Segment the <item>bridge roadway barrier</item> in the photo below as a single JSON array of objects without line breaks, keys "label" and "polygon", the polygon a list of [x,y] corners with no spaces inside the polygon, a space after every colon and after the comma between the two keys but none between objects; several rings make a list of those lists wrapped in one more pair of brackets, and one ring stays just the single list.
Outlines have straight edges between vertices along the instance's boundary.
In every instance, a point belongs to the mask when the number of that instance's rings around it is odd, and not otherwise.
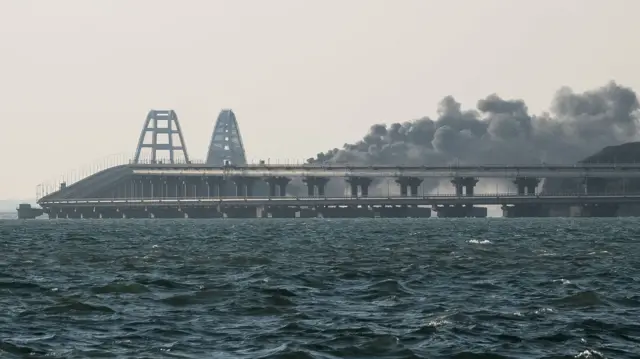
[{"label": "bridge roadway barrier", "polygon": [[44,200],[84,198],[164,197],[185,198],[222,196],[257,197],[266,195],[286,197],[288,184],[293,177],[300,177],[307,186],[309,197],[326,197],[326,183],[333,178],[344,178],[350,187],[352,196],[369,197],[369,188],[374,178],[395,178],[402,196],[417,197],[422,180],[430,178],[449,178],[458,195],[474,196],[474,188],[480,178],[509,178],[513,180],[520,195],[534,195],[541,178],[580,178],[586,190],[593,193],[604,192],[608,178],[640,177],[640,165],[634,165],[516,166],[466,166],[436,167],[416,166],[412,167],[384,166],[274,166],[266,165],[235,167],[229,166],[225,167],[200,165],[158,164],[134,164],[110,168],[67,186],[63,186],[51,193],[42,194]]}]

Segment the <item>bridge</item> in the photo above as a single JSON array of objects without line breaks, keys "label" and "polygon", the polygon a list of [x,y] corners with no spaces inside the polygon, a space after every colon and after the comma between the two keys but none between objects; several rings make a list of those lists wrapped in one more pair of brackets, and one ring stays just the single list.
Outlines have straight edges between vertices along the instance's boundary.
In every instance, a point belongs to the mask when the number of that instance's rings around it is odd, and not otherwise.
[{"label": "bridge", "polygon": [[[370,214],[373,208],[392,206],[396,214],[410,212],[423,217],[431,215],[415,208],[429,206],[443,217],[482,216],[487,211],[479,205],[502,205],[506,215],[519,216],[539,216],[545,206],[599,206],[613,212],[611,204],[640,203],[639,197],[624,191],[614,194],[607,190],[607,182],[640,178],[640,164],[586,164],[564,165],[551,164],[523,165],[381,166],[350,165],[331,163],[297,164],[247,164],[244,148],[235,114],[230,110],[221,111],[214,128],[206,160],[199,164],[189,156],[177,115],[172,110],[153,110],[147,115],[133,160],[105,168],[71,183],[66,181],[38,188],[38,203],[50,217],[89,217],[127,217],[120,210],[145,207],[145,213],[129,213],[129,217],[182,218],[182,207],[190,209],[193,216],[224,216],[254,217],[256,209],[263,209],[273,216],[290,216],[292,207],[298,212],[303,207],[323,216],[335,215],[352,217],[354,213]],[[480,179],[499,179],[512,181],[517,189],[514,194],[476,194],[474,188]],[[540,194],[537,189],[542,179],[577,180],[581,187],[571,193],[557,194]],[[452,196],[424,193],[424,181],[448,181],[455,191]],[[369,193],[371,188],[380,178],[397,185],[400,196],[381,197],[379,193]],[[327,185],[336,179],[347,194],[334,192],[328,194]],[[305,195],[291,193],[290,184],[297,181],[296,185],[306,187]],[[216,207],[216,213],[193,212],[197,207]],[[163,214],[147,213],[149,208],[163,207]],[[585,210],[584,213],[600,213],[604,210]],[[235,208],[226,214],[221,208]],[[94,209],[92,213],[87,213],[88,206]],[[146,156],[142,155],[145,150],[152,151]]]}]

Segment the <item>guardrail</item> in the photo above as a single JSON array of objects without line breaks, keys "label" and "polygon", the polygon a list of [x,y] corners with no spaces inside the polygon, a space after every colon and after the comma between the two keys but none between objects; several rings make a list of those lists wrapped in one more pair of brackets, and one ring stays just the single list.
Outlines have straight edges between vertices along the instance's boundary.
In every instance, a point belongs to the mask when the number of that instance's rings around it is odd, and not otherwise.
[{"label": "guardrail", "polygon": [[109,156],[92,164],[83,166],[79,169],[67,171],[65,174],[40,184],[36,188],[36,198],[39,199],[59,190],[62,184],[69,186],[98,173],[118,166],[127,165],[138,171],[156,175],[193,175],[197,176],[208,175],[275,176],[302,176],[309,175],[339,177],[359,175],[374,177],[394,177],[411,176],[428,178],[465,176],[490,178],[531,177],[545,178],[558,177],[570,178],[589,177],[627,178],[632,177],[640,178],[640,163],[592,164],[541,164],[537,165],[515,164],[452,165],[438,166],[390,165],[355,165],[328,163],[310,164],[300,161],[263,161],[252,162],[244,166],[234,166],[224,167],[207,165],[203,160],[179,161],[172,163],[164,159],[152,160],[146,157],[135,163],[127,153]]}]

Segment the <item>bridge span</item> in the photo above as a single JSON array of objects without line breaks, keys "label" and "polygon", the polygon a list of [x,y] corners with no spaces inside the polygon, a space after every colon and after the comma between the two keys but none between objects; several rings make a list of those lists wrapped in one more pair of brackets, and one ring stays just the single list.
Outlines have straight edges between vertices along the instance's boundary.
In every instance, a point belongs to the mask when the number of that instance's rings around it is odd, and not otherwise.
[{"label": "bridge span", "polygon": [[436,206],[441,205],[501,205],[534,204],[577,205],[600,203],[640,203],[640,193],[632,194],[557,194],[535,195],[520,195],[513,193],[501,193],[499,194],[478,194],[471,196],[445,195],[371,197],[297,197],[293,196],[277,197],[262,197],[186,198],[149,198],[79,199],[50,200],[40,202],[42,206],[105,207],[120,205],[133,207],[182,206],[316,206],[324,205],[329,206],[357,206],[424,205]]},{"label": "bridge span", "polygon": [[331,164],[323,165],[273,165],[217,166],[190,164],[137,164],[129,166],[135,175],[166,176],[201,176],[254,177],[328,177],[332,178],[341,177],[396,178],[403,177],[436,178],[472,177],[477,178],[516,178],[520,177],[543,178],[586,178],[590,177],[605,178],[640,178],[640,164],[588,164],[566,165],[510,165],[444,166],[365,166],[335,165]]}]

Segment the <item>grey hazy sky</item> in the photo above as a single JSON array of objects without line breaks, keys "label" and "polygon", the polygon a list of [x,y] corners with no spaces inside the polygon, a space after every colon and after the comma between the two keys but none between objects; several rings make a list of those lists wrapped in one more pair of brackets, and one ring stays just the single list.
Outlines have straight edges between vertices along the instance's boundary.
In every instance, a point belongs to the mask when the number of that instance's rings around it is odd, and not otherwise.
[{"label": "grey hazy sky", "polygon": [[478,99],[495,92],[506,98],[523,98],[534,113],[546,110],[555,91],[566,84],[579,92],[605,84],[610,79],[640,91],[640,52],[638,44],[640,0],[542,0],[534,1],[502,0],[320,0],[173,0],[1,0],[0,5],[0,152],[2,156],[0,198],[33,198],[36,184],[88,164],[96,163],[111,154],[133,153],[147,110],[173,108],[179,115],[191,157],[204,159],[213,125],[220,108],[232,108],[238,117],[248,158],[304,159],[324,150],[360,139],[372,123],[403,121],[434,114],[440,98],[452,94],[466,107],[474,107]]}]

